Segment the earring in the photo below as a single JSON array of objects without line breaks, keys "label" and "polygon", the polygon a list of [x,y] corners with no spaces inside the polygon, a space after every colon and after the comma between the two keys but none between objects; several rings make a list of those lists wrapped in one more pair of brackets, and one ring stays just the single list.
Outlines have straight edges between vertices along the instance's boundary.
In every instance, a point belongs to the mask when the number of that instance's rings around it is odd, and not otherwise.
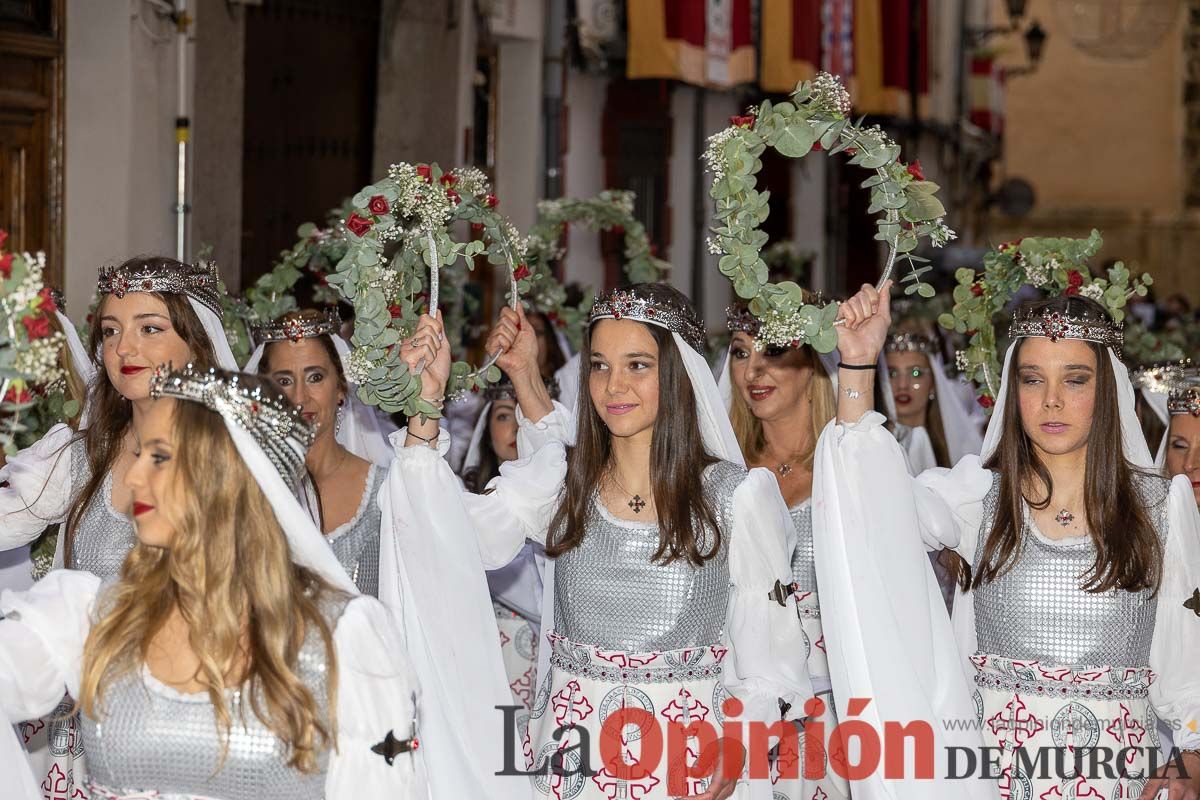
[{"label": "earring", "polygon": [[342,424],[344,408],[344,400],[339,402],[335,419],[335,438],[339,435]]},{"label": "earring", "polygon": [[936,400],[936,393],[935,389],[930,391],[929,400],[931,401]]}]

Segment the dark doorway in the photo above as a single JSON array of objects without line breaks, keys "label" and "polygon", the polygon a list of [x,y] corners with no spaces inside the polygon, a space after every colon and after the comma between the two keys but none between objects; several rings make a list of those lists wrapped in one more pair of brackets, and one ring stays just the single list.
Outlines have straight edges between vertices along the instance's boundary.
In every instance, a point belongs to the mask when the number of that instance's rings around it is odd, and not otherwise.
[{"label": "dark doorway", "polygon": [[322,223],[327,211],[371,181],[380,0],[266,0],[263,6],[247,8],[242,226],[242,280],[245,287],[270,269],[280,252],[296,243],[296,227],[307,221]]}]

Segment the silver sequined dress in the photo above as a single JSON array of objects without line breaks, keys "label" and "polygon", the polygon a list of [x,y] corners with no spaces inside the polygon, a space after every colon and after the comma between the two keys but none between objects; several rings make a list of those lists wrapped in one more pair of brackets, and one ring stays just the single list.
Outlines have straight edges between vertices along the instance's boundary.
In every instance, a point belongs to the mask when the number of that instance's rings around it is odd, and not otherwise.
[{"label": "silver sequined dress", "polygon": [[[618,779],[599,752],[601,727],[609,716],[624,707],[638,708],[655,718],[682,722],[723,719],[722,703],[728,697],[720,678],[728,651],[723,638],[730,595],[729,551],[733,529],[733,492],[746,477],[746,469],[722,461],[707,470],[703,489],[719,523],[721,542],[715,556],[696,567],[683,558],[669,564],[651,563],[660,540],[657,522],[640,523],[616,518],[595,498],[581,545],[556,558],[554,577],[554,630],[548,636],[551,648],[549,673],[543,676],[533,704],[528,755],[542,765],[558,751],[579,743],[574,732],[556,740],[553,733],[563,726],[577,726],[589,732],[590,762],[597,775],[539,775],[533,780],[537,793],[565,800],[622,796],[654,799],[670,797],[664,770],[629,781]],[[639,736],[635,727],[625,726],[622,750],[637,749]],[[579,748],[565,752],[567,767],[579,768]],[[699,548],[705,553],[712,547],[714,531],[706,531]],[[702,782],[694,782],[687,793],[696,792]]]},{"label": "silver sequined dress", "polygon": [[[195,796],[225,800],[323,800],[330,751],[324,750],[317,757],[317,770],[306,775],[288,766],[288,749],[255,714],[244,686],[225,693],[234,723],[224,760],[213,707],[206,692],[185,695],[156,680],[145,667],[138,673],[128,673],[106,689],[103,713],[99,720],[83,715],[83,732],[88,745],[89,788],[93,797],[122,796],[153,789],[157,796]],[[324,639],[315,628],[310,628],[298,655],[297,676],[313,695],[322,718],[328,720],[328,664]],[[322,600],[321,609],[331,630],[335,628],[349,598],[332,596]]]},{"label": "silver sequined dress", "polygon": [[362,593],[377,597],[379,593],[379,552],[381,513],[377,503],[379,490],[386,477],[386,470],[373,463],[369,469],[362,498],[358,509],[351,519],[327,535],[327,540],[341,564]]},{"label": "silver sequined dress", "polygon": [[[95,495],[85,510],[72,540],[70,568],[88,571],[103,579],[115,577],[128,554],[137,542],[136,533],[131,519],[115,511],[112,504],[113,477],[111,471],[103,480],[100,491]],[[83,441],[76,441],[70,449],[72,484],[74,492],[81,491],[89,479],[90,471],[85,447]]]}]

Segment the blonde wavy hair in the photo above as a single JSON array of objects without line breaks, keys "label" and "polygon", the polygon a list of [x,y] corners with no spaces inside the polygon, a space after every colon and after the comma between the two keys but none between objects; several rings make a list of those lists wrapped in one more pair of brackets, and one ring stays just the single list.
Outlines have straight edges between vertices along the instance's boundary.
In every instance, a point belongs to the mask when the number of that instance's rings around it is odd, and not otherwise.
[{"label": "blonde wavy hair", "polygon": [[[241,459],[219,415],[196,403],[176,400],[173,412],[173,440],[187,445],[175,449],[174,501],[169,505],[174,531],[169,550],[137,544],[124,563],[118,583],[105,595],[101,618],[92,628],[85,644],[79,706],[91,717],[101,719],[105,689],[123,675],[142,668],[152,638],[177,607],[188,627],[188,642],[200,663],[194,679],[204,686],[215,712],[218,731],[227,751],[232,719],[224,692],[238,685],[250,699],[252,712],[290,748],[289,766],[307,773],[316,772],[318,753],[336,746],[335,723],[337,668],[332,632],[319,609],[322,598],[338,591],[309,571],[292,563],[287,541],[263,492]],[[323,638],[328,667],[327,713],[323,715],[313,692],[297,674],[298,655],[310,626]],[[279,394],[266,379],[243,375],[241,381]]]}]

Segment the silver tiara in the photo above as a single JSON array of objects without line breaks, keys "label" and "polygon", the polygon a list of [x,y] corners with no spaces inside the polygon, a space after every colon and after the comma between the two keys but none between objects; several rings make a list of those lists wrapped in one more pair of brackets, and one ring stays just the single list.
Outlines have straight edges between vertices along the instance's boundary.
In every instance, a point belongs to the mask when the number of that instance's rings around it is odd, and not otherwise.
[{"label": "silver tiara", "polygon": [[200,403],[248,432],[262,449],[289,487],[295,489],[305,472],[305,457],[315,435],[314,429],[301,415],[301,410],[276,393],[242,384],[238,373],[220,369],[197,370],[191,363],[182,370],[172,370],[168,365],[157,368],[150,382],[150,393],[153,398],[168,397]]},{"label": "silver tiara", "polygon": [[1105,314],[1099,315],[1089,312],[1078,315],[1071,315],[1036,307],[1018,309],[1009,330],[1009,338],[1026,337],[1044,337],[1056,342],[1061,339],[1073,339],[1094,342],[1111,348],[1119,353],[1123,340],[1122,326],[1114,322]]},{"label": "silver tiara", "polygon": [[265,344],[270,342],[287,341],[297,342],[303,339],[337,334],[341,331],[342,321],[335,307],[326,308],[322,319],[306,319],[294,316],[282,318],[262,326],[256,326],[253,330],[255,341],[260,344]]},{"label": "silver tiara", "polygon": [[147,292],[170,294],[182,294],[200,303],[221,317],[222,310],[216,265],[210,261],[190,265],[163,258],[151,260],[136,269],[122,265],[102,267],[98,276],[97,291],[99,295],[112,294],[121,299],[128,293]]},{"label": "silver tiara", "polygon": [[1189,387],[1172,391],[1168,398],[1168,412],[1172,415],[1178,415],[1189,414],[1194,417],[1200,417],[1200,384]]},{"label": "silver tiara", "polygon": [[679,335],[698,353],[705,353],[705,332],[703,324],[694,314],[669,305],[657,305],[654,300],[639,296],[635,291],[628,289],[620,289],[598,295],[589,314],[589,326],[600,319],[619,319],[628,318],[663,328]]},{"label": "silver tiara", "polygon": [[1152,364],[1131,370],[1130,379],[1134,386],[1149,392],[1161,394],[1168,394],[1175,389],[1184,388],[1194,382],[1200,382],[1200,368],[1192,367],[1188,359],[1183,361]]},{"label": "silver tiara", "polygon": [[[515,387],[509,379],[506,377],[496,383],[488,385],[484,392],[485,399],[490,402],[501,400],[516,400]],[[552,377],[544,381],[547,390],[551,398],[557,400],[560,396],[560,387],[558,381]]]},{"label": "silver tiara", "polygon": [[741,332],[756,336],[761,326],[761,321],[744,306],[728,306],[726,310],[726,320],[727,328],[730,333]]},{"label": "silver tiara", "polygon": [[917,352],[927,354],[937,352],[937,345],[930,337],[917,333],[903,332],[890,334],[884,348],[886,352]]}]

